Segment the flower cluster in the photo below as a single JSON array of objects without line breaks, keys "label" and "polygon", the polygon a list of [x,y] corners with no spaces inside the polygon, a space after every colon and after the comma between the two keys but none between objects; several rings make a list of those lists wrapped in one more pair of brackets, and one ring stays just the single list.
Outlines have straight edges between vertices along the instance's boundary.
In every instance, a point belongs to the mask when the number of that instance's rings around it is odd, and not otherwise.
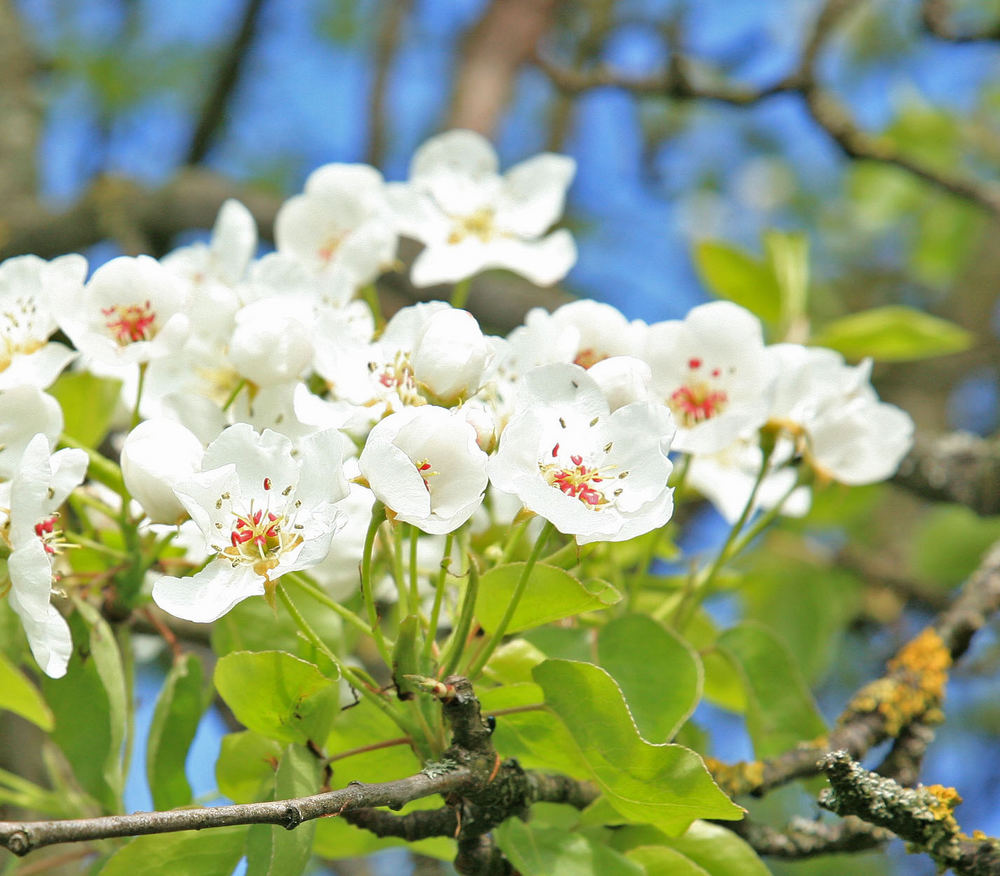
[{"label": "flower cluster", "polygon": [[[12,259],[0,266],[0,553],[7,556],[11,599],[40,667],[53,676],[65,671],[70,633],[49,598],[62,567],[59,507],[83,480],[87,455],[71,448],[52,452],[64,425],[59,403],[44,391],[68,365],[121,379],[123,408],[135,411],[120,451],[124,499],[138,503],[147,525],[180,526],[192,574],[162,575],[152,585],[152,598],[166,611],[194,621],[211,622],[251,595],[271,595],[280,576],[305,570],[335,590],[354,577],[374,506],[432,538],[469,527],[508,526],[525,508],[579,543],[628,540],[662,527],[673,514],[672,469],[682,457],[688,485],[701,491],[732,521],[752,502],[802,514],[809,502],[804,469],[823,479],[859,485],[888,477],[910,445],[913,426],[907,414],[878,400],[869,382],[869,365],[849,366],[832,351],[787,344],[766,346],[758,318],[732,303],[697,306],[686,318],[653,324],[631,321],[609,305],[579,300],[549,313],[536,309],[506,338],[487,335],[470,312],[440,301],[404,307],[385,324],[371,306],[374,279],[394,264],[400,234],[424,243],[410,275],[417,286],[460,282],[487,268],[504,268],[544,285],[562,279],[576,259],[570,232],[554,230],[575,168],[565,156],[541,155],[500,174],[492,147],[476,134],[459,131],[437,137],[417,151],[407,183],[387,183],[369,166],[332,164],[318,169],[281,209],[275,223],[276,250],[258,258],[256,226],[248,210],[234,200],[224,204],[209,240],[162,257],[116,258],[87,275],[82,257]],[[49,339],[60,328],[76,350]]]}]

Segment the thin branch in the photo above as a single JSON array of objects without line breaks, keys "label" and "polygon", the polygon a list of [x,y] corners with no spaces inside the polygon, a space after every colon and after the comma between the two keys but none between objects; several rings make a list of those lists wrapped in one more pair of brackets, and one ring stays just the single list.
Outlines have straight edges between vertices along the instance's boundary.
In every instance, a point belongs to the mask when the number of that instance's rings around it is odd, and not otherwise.
[{"label": "thin branch", "polygon": [[961,833],[952,811],[962,800],[954,789],[936,785],[914,789],[904,788],[894,781],[865,770],[844,751],[835,751],[824,757],[821,766],[832,786],[820,793],[820,805],[839,815],[853,815],[867,822],[887,829],[929,855],[941,869],[951,868],[960,876],[992,876],[1000,871],[1000,840],[983,836],[972,839]]},{"label": "thin branch", "polygon": [[961,33],[954,29],[950,21],[950,13],[947,0],[923,0],[920,10],[922,24],[929,33],[942,40],[957,43],[964,43],[994,41],[1000,40],[1000,21],[982,31]]},{"label": "thin branch", "polygon": [[371,784],[355,782],[340,790],[294,799],[204,808],[150,812],[56,821],[16,822],[0,822],[0,844],[20,857],[35,849],[52,844],[250,824],[273,824],[292,829],[303,822],[325,816],[336,816],[355,809],[377,806],[400,807],[411,801],[436,794],[459,793],[473,781],[472,771],[463,767],[455,767],[445,772],[421,773],[397,781]]},{"label": "thin branch", "polygon": [[919,439],[913,449],[903,461],[894,477],[893,482],[925,498],[962,504],[982,516],[1000,515],[1000,440],[986,439],[964,432],[954,432],[932,440]]},{"label": "thin branch", "polygon": [[0,204],[16,198],[27,198],[33,195],[36,181],[36,160],[37,144],[41,122],[41,107],[32,81],[36,71],[36,58],[22,26],[16,3],[11,0],[0,0],[0,82],[4,83],[0,91],[0,118],[4,119],[0,127]]},{"label": "thin branch", "polygon": [[386,99],[392,65],[397,52],[403,25],[410,12],[412,0],[383,0],[373,56],[375,75],[370,96],[368,119],[370,132],[366,160],[371,166],[382,167],[385,158],[387,138],[387,122]]},{"label": "thin branch", "polygon": [[784,829],[777,829],[746,818],[739,822],[725,822],[725,826],[745,840],[758,854],[787,859],[804,859],[828,854],[863,851],[877,848],[892,839],[893,835],[890,831],[869,824],[855,817],[846,817],[834,824],[795,816]]},{"label": "thin branch", "polygon": [[848,158],[875,161],[902,169],[939,189],[976,205],[995,215],[1000,215],[1000,186],[985,180],[976,180],[928,165],[898,149],[889,139],[865,132],[857,126],[841,101],[821,87],[816,75],[817,60],[845,15],[859,5],[860,0],[826,0],[805,42],[797,67],[785,76],[763,87],[753,87],[731,82],[701,81],[695,75],[695,65],[690,58],[674,52],[667,68],[659,73],[644,77],[626,77],[604,65],[590,70],[565,69],[541,57],[536,61],[556,87],[565,92],[575,94],[597,87],[617,87],[639,96],[654,96],[684,100],[700,100],[747,107],[782,93],[799,93],[813,119],[841,149]]},{"label": "thin branch", "polygon": [[935,723],[941,719],[940,710],[950,665],[965,653],[973,636],[1000,607],[1000,541],[986,553],[977,570],[964,585],[957,599],[926,628],[902,648],[888,663],[885,675],[861,688],[851,699],[829,736],[807,742],[768,760],[725,764],[708,757],[706,763],[721,786],[731,797],[746,794],[761,796],[774,788],[799,778],[817,775],[819,758],[831,751],[843,749],[858,759],[886,738],[897,738],[915,723]]},{"label": "thin branch", "polygon": [[242,16],[238,30],[225,53],[213,78],[214,86],[202,107],[185,161],[189,165],[199,164],[204,159],[227,119],[226,111],[238,83],[257,31],[260,14],[265,0],[248,0]]}]

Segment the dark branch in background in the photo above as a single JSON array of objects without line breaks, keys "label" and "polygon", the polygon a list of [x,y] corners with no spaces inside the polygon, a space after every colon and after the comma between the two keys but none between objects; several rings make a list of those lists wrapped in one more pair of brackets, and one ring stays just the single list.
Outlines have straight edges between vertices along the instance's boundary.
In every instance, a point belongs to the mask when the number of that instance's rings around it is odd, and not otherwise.
[{"label": "dark branch in background", "polygon": [[39,130],[41,122],[41,108],[32,79],[36,72],[36,59],[23,29],[14,0],[0,0],[0,120],[0,204],[16,199],[34,197],[36,183],[36,156]]},{"label": "dark branch in background", "polygon": [[961,799],[954,789],[935,785],[913,789],[902,787],[894,781],[865,770],[844,751],[834,751],[822,759],[821,766],[832,786],[820,793],[820,804],[839,815],[854,815],[870,823],[887,829],[926,852],[942,869],[949,868],[964,876],[993,876],[1000,871],[1000,843],[996,839],[981,837],[970,838],[961,833],[952,812]]},{"label": "dark branch in background", "polygon": [[465,37],[447,127],[471,129],[487,136],[493,135],[508,104],[520,69],[533,57],[535,46],[551,25],[557,0],[492,0],[485,12]]},{"label": "dark branch in background", "polygon": [[227,108],[238,83],[245,64],[250,55],[250,49],[255,37],[261,10],[265,0],[248,0],[237,32],[226,51],[212,80],[214,85],[201,110],[185,160],[187,165],[194,165],[202,162],[213,144],[227,119]]},{"label": "dark branch in background", "polygon": [[962,504],[982,516],[1000,515],[1000,440],[984,439],[969,433],[958,432],[945,435],[932,440],[918,438],[914,448],[903,461],[893,479],[895,483],[925,498]]},{"label": "dark branch in background", "polygon": [[[958,598],[933,623],[904,646],[888,664],[886,675],[863,687],[853,696],[828,737],[805,743],[771,759],[727,765],[710,758],[705,758],[717,781],[730,796],[749,794],[760,796],[774,788],[799,778],[817,775],[819,758],[831,751],[844,749],[854,758],[859,758],[885,739],[898,739],[905,729],[917,724],[930,724],[940,721],[940,709],[950,664],[965,653],[973,636],[1000,607],[1000,545],[998,541],[986,554],[977,570],[964,585]],[[904,751],[890,755],[887,771],[903,768]],[[920,740],[914,740],[907,745],[918,745]]]},{"label": "dark branch in background", "polygon": [[723,824],[750,844],[758,854],[787,859],[801,859],[836,853],[857,852],[877,848],[893,838],[893,834],[886,829],[873,826],[855,817],[847,817],[837,823],[830,823],[795,817],[781,830],[746,819],[740,822],[728,822]]},{"label": "dark branch in background", "polygon": [[371,92],[368,116],[370,128],[366,162],[380,169],[384,163],[387,139],[387,125],[386,98],[393,63],[395,59],[404,23],[410,12],[412,0],[382,0],[379,23],[375,41],[373,62],[375,74]]},{"label": "dark branch in background", "polygon": [[942,40],[958,43],[968,43],[1000,40],[1000,22],[980,32],[959,33],[951,26],[949,4],[944,0],[924,0],[921,5],[921,20],[927,31]]},{"label": "dark branch in background", "polygon": [[814,120],[850,159],[875,161],[897,167],[952,195],[968,201],[1000,217],[1000,186],[985,180],[976,180],[928,165],[902,152],[888,139],[861,131],[839,99],[821,87],[816,75],[816,62],[844,15],[859,5],[860,0],[826,0],[807,38],[797,67],[787,75],[764,87],[756,88],[730,82],[704,81],[706,77],[699,77],[691,58],[674,52],[666,69],[660,73],[644,77],[626,77],[603,65],[589,70],[567,69],[541,57],[536,60],[555,86],[566,93],[575,94],[598,87],[616,87],[640,96],[719,102],[735,106],[750,106],[778,94],[793,93],[800,95]]}]

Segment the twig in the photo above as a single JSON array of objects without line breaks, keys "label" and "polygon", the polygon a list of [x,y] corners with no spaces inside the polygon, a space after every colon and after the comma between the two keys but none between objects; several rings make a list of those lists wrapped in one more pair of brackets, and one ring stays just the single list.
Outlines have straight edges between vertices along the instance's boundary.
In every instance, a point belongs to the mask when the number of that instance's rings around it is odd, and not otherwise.
[{"label": "twig", "polygon": [[739,822],[719,822],[744,839],[758,854],[787,859],[802,859],[836,853],[861,851],[876,848],[892,839],[893,835],[890,831],[869,824],[855,817],[847,817],[835,823],[828,823],[797,817],[792,819],[785,828],[780,830],[745,818]]},{"label": "twig", "polygon": [[962,504],[984,517],[1000,513],[1000,441],[982,438],[966,432],[955,432],[933,439],[918,439],[916,445],[901,464],[893,482],[925,498]]},{"label": "twig", "polygon": [[968,43],[1000,40],[1000,22],[979,32],[958,33],[951,25],[947,0],[923,0],[921,7],[921,20],[926,30],[941,40],[957,43]]},{"label": "twig", "polygon": [[366,161],[377,168],[384,164],[387,138],[386,98],[392,65],[397,52],[403,24],[409,14],[412,0],[382,0],[378,30],[376,36],[373,57],[375,75],[371,90],[368,115],[370,130]]},{"label": "twig", "polygon": [[990,876],[1000,871],[1000,840],[982,835],[970,838],[961,833],[952,811],[962,800],[954,789],[936,785],[914,789],[904,788],[894,781],[865,770],[844,751],[834,751],[822,759],[821,766],[832,786],[820,793],[820,805],[839,815],[854,815],[867,822],[887,829],[928,854],[942,869],[951,868],[961,876]]},{"label": "twig", "polygon": [[213,78],[214,86],[202,107],[185,160],[188,165],[198,164],[204,159],[226,120],[226,109],[236,88],[256,34],[259,19],[264,0],[248,0],[242,16],[238,30],[223,57]]}]

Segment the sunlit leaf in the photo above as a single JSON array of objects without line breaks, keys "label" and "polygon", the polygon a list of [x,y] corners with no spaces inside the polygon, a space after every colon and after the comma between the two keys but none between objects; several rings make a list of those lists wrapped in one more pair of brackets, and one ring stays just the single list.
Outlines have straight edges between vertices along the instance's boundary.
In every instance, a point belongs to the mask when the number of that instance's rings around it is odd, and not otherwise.
[{"label": "sunlit leaf", "polygon": [[0,709],[6,709],[19,715],[45,731],[52,731],[54,723],[53,714],[40,693],[19,670],[16,666],[0,653]]},{"label": "sunlit leaf", "polygon": [[969,332],[949,321],[903,306],[888,306],[871,309],[840,318],[826,325],[820,333],[812,339],[813,343],[837,350],[850,359],[869,357],[882,361],[903,361],[935,357],[964,351],[972,345],[973,337]]}]

